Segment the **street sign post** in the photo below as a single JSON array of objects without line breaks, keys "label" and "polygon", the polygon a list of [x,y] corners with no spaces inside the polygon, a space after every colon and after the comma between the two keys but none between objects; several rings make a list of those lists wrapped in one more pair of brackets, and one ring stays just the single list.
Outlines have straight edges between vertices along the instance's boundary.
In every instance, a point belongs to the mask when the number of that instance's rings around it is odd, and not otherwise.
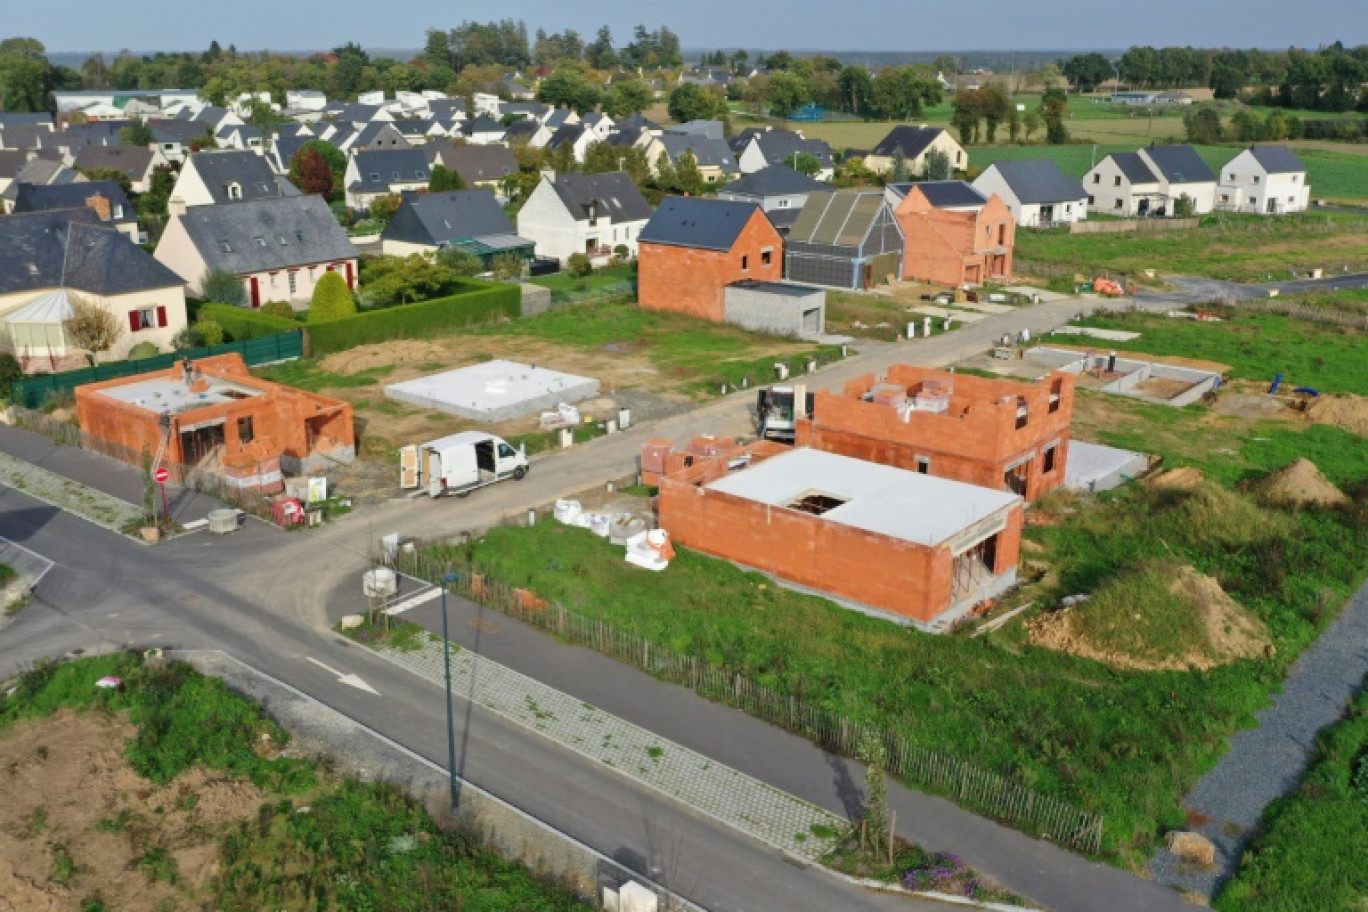
[{"label": "street sign post", "polygon": [[160,489],[163,511],[163,518],[169,527],[169,512],[167,504],[166,488],[165,486],[170,477],[170,473],[167,467],[159,465],[153,472],[153,479],[158,485]]}]

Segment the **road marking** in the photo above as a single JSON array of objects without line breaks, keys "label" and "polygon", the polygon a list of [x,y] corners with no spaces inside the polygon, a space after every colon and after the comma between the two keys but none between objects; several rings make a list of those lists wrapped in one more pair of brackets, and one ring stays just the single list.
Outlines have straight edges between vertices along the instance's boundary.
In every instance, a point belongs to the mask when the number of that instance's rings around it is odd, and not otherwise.
[{"label": "road marking", "polygon": [[[56,563],[24,546],[18,544],[6,538],[0,537],[0,560],[19,574],[28,578],[28,588],[31,592]],[[6,553],[10,548],[23,553],[10,555]]]},{"label": "road marking", "polygon": [[374,689],[361,678],[354,674],[345,674],[312,657],[305,657],[308,661],[318,666],[333,675],[337,677],[338,682],[362,690],[378,696],[379,692]]},{"label": "road marking", "polygon": [[391,616],[397,616],[414,608],[440,597],[442,590],[434,587],[391,606],[385,609],[385,613]]},{"label": "road marking", "polygon": [[208,522],[207,518],[202,518],[200,519],[191,521],[183,524],[182,529],[186,532],[196,531],[207,526]]}]

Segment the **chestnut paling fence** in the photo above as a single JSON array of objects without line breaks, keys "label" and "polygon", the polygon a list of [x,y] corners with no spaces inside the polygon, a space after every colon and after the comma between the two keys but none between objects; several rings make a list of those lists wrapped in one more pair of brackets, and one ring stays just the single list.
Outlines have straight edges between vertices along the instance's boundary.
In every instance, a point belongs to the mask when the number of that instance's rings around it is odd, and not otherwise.
[{"label": "chestnut paling fence", "polygon": [[[576,644],[587,646],[666,681],[690,688],[708,699],[734,707],[813,741],[823,748],[854,757],[874,738],[883,743],[888,771],[909,785],[951,797],[963,806],[1078,851],[1095,855],[1101,850],[1104,816],[1075,807],[1063,800],[1036,791],[960,759],[916,744],[898,733],[857,722],[755,682],[741,674],[665,647],[596,619],[538,599],[477,571],[461,573],[448,590]],[[398,571],[436,583],[455,568],[414,549],[395,554],[393,565]]]}]

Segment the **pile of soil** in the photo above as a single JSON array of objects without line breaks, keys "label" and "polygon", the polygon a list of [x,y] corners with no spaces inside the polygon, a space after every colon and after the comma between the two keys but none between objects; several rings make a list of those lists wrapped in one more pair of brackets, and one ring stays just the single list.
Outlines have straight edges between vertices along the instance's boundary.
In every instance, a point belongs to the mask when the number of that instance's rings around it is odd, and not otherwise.
[{"label": "pile of soil", "polygon": [[[0,778],[0,912],[40,912],[77,909],[98,893],[106,908],[142,912],[196,906],[187,900],[217,871],[218,837],[234,822],[253,818],[265,797],[254,785],[200,769],[190,770],[162,788],[140,777],[124,758],[124,746],[136,730],[125,718],[60,711],[49,718],[12,725],[0,741],[0,764],[9,774]],[[174,860],[178,884],[155,881],[142,859],[159,848]]]},{"label": "pile of soil", "polygon": [[[1031,644],[1100,662],[1115,668],[1149,671],[1172,670],[1205,670],[1238,660],[1269,655],[1273,648],[1266,627],[1231,598],[1214,578],[1204,575],[1187,565],[1174,565],[1169,590],[1187,603],[1200,619],[1205,641],[1189,643],[1182,653],[1159,657],[1131,655],[1100,647],[1077,629],[1076,619],[1080,613],[1099,610],[1092,599],[1069,608],[1037,616],[1027,622]],[[1137,616],[1133,621],[1142,631],[1146,619]]]},{"label": "pile of soil", "polygon": [[1348,504],[1351,500],[1324,476],[1313,462],[1304,458],[1300,458],[1289,465],[1269,475],[1255,486],[1255,490],[1264,495],[1270,502],[1280,505],[1298,507],[1334,507]]},{"label": "pile of soil", "polygon": [[1182,490],[1187,490],[1195,488],[1203,481],[1203,474],[1199,469],[1192,467],[1179,467],[1162,473],[1154,477],[1150,482],[1154,487],[1167,489]]},{"label": "pile of soil", "polygon": [[407,339],[360,346],[325,357],[320,363],[321,368],[331,373],[349,375],[382,366],[414,366],[422,364],[444,364],[451,359],[451,353],[441,344],[429,340]]},{"label": "pile of soil", "polygon": [[1368,398],[1351,395],[1321,395],[1306,408],[1306,414],[1313,422],[1335,426],[1347,431],[1364,436],[1368,436]]}]

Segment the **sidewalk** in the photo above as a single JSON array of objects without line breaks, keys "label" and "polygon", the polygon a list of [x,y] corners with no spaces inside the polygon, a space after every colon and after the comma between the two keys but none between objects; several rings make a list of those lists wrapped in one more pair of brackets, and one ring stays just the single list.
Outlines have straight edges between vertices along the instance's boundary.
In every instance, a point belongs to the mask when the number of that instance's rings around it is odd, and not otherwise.
[{"label": "sidewalk", "polygon": [[[790,854],[815,862],[835,845],[831,836],[847,824],[845,819],[603,711],[482,656],[453,644],[451,659],[452,692],[592,760],[600,762],[716,820]],[[384,658],[441,687],[445,681],[440,638],[430,637],[421,649],[408,653],[386,648],[375,651]]]},{"label": "sidewalk", "polygon": [[0,452],[0,486],[8,487],[63,510],[70,512],[106,529],[119,533],[142,519],[142,510],[132,504],[58,474],[51,472],[4,452]]}]

